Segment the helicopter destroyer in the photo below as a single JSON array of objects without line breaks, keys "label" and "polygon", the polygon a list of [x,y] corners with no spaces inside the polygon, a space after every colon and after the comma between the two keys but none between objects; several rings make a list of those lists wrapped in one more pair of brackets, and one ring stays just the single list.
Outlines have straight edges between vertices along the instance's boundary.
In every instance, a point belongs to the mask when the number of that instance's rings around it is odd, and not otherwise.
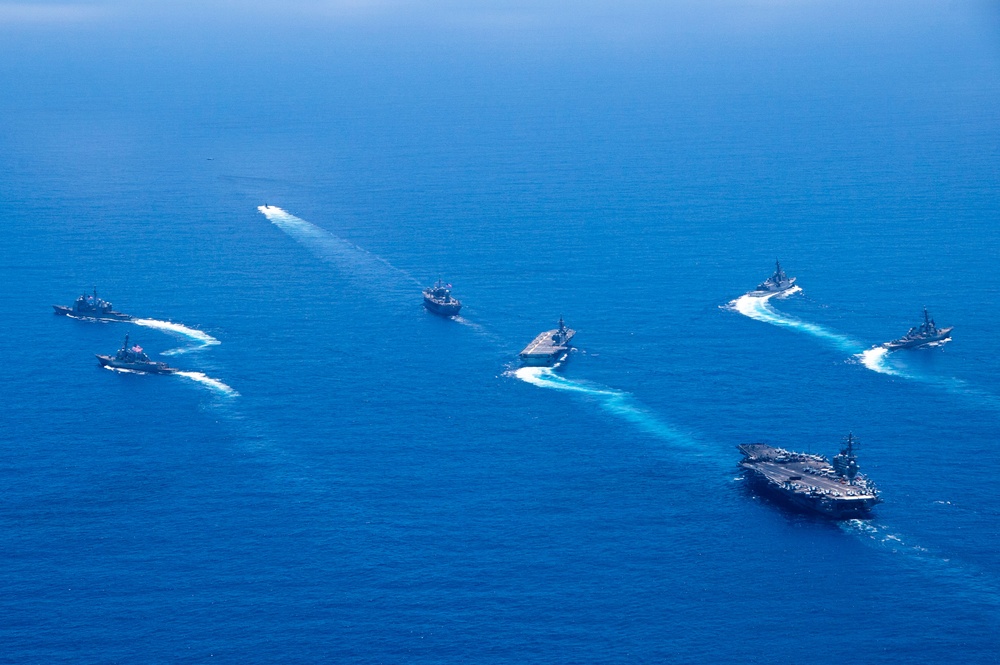
[{"label": "helicopter destroyer", "polygon": [[449,317],[458,315],[462,305],[460,301],[451,296],[451,284],[446,284],[439,280],[433,286],[423,290],[423,302],[424,306],[428,311],[442,316]]},{"label": "helicopter destroyer", "polygon": [[180,370],[170,367],[166,363],[151,360],[138,344],[129,348],[129,335],[126,334],[124,343],[115,356],[96,355],[102,367],[108,367],[116,369],[125,369],[138,372],[157,374],[171,374]]},{"label": "helicopter destroyer", "polygon": [[918,326],[910,328],[907,334],[903,337],[883,344],[884,347],[890,350],[895,350],[907,348],[916,348],[950,339],[952,327],[938,328],[933,319],[929,317],[926,307],[924,307],[924,323]]},{"label": "helicopter destroyer", "polygon": [[56,314],[85,319],[116,321],[130,321],[135,317],[114,310],[112,303],[99,298],[95,287],[92,295],[84,294],[78,297],[72,307],[53,305]]},{"label": "helicopter destroyer", "polygon": [[789,278],[780,266],[780,262],[776,260],[776,269],[773,275],[758,285],[754,291],[748,293],[752,296],[765,296],[774,294],[789,290],[795,285],[796,277]]},{"label": "helicopter destroyer", "polygon": [[545,366],[550,367],[566,357],[571,347],[570,343],[576,332],[566,327],[561,316],[558,328],[541,333],[526,347],[520,352],[519,356],[525,366]]},{"label": "helicopter destroyer", "polygon": [[803,510],[814,512],[838,520],[866,517],[874,506],[882,501],[875,485],[860,473],[854,452],[858,442],[851,432],[846,438],[841,452],[830,461],[823,456],[789,451],[761,443],[749,443],[736,446],[745,457],[738,465],[747,472],[749,479],[773,496]]}]

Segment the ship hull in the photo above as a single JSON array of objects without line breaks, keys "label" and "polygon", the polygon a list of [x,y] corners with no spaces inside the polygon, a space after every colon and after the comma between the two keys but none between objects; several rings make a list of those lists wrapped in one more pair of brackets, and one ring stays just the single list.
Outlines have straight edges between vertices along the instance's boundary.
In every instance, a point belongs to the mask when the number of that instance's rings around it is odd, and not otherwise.
[{"label": "ship hull", "polygon": [[429,298],[425,297],[423,303],[425,308],[432,313],[440,316],[447,317],[458,316],[462,306],[460,302],[456,301],[449,303],[441,303]]},{"label": "ship hull", "polygon": [[551,367],[558,363],[567,359],[569,350],[558,353],[549,355],[529,355],[521,354],[519,357],[523,365],[529,367]]},{"label": "ship hull", "polygon": [[53,305],[54,313],[58,315],[62,315],[81,320],[96,320],[119,321],[130,321],[135,317],[119,312],[112,311],[101,313],[97,313],[79,312],[70,307],[57,305]]},{"label": "ship hull", "polygon": [[150,374],[172,374],[180,370],[165,365],[138,363],[127,363],[121,362],[110,356],[102,355],[96,355],[97,358],[102,367],[109,367],[115,369],[121,369]]}]

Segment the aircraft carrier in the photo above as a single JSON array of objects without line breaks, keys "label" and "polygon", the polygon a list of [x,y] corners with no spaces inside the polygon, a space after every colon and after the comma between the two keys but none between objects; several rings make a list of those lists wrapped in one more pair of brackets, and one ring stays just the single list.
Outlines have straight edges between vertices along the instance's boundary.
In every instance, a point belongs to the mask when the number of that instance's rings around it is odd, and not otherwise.
[{"label": "aircraft carrier", "polygon": [[797,508],[839,520],[868,517],[871,509],[882,500],[875,485],[860,473],[854,451],[858,441],[849,433],[840,453],[833,458],[832,462],[823,456],[789,451],[761,443],[740,444],[738,448],[745,458],[738,465],[746,471],[749,479],[768,494]]},{"label": "aircraft carrier", "polygon": [[550,367],[564,358],[572,347],[570,343],[576,332],[566,327],[561,316],[558,328],[541,333],[526,347],[520,352],[519,356],[525,366],[546,366]]}]

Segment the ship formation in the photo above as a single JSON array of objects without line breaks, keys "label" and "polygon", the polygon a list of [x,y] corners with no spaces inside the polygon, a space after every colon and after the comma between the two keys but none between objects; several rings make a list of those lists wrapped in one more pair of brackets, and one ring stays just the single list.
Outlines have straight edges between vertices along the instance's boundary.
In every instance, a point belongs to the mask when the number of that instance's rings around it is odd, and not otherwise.
[{"label": "ship formation", "polygon": [[748,443],[737,446],[744,458],[739,464],[753,483],[772,497],[796,508],[839,520],[868,517],[872,508],[882,501],[875,485],[860,472],[855,453],[857,440],[852,433],[846,437],[842,451],[831,460],[819,455],[790,451],[761,443]]},{"label": "ship formation", "polygon": [[[791,451],[762,443],[747,443],[737,446],[743,457],[739,466],[755,484],[769,495],[794,507],[835,519],[864,518],[882,500],[874,483],[860,473],[855,452],[857,441],[850,433],[841,452],[831,460],[819,455]],[[524,366],[532,367],[555,367],[568,358],[576,331],[568,328],[561,316],[557,328],[539,333],[518,355]],[[128,333],[116,355],[96,355],[102,367],[154,374],[170,374],[180,371],[162,362],[153,360],[136,344],[130,345]],[[110,321],[131,321],[133,317],[113,309],[112,304],[98,297],[96,287],[92,293],[79,296],[72,306],[53,305],[54,313],[80,319]],[[938,328],[924,307],[924,323],[911,329],[905,336],[881,345],[890,350],[921,347],[949,339],[953,327]],[[451,295],[451,285],[439,280],[432,286],[422,290],[424,308],[433,313],[447,318],[459,315],[463,303]],[[787,276],[777,260],[774,273],[747,295],[767,296],[784,292],[794,288],[796,278]]]},{"label": "ship formation", "polygon": [[129,337],[127,333],[123,345],[114,356],[104,355],[97,355],[98,360],[102,367],[107,367],[145,373],[158,374],[170,374],[180,371],[176,368],[170,367],[165,363],[151,360],[139,345],[129,346]]},{"label": "ship formation", "polygon": [[91,294],[83,294],[78,297],[72,306],[53,305],[56,314],[70,316],[74,318],[113,321],[130,321],[134,318],[130,315],[115,311],[112,304],[98,297],[96,287]]},{"label": "ship formation", "polygon": [[925,307],[923,311],[924,315],[924,322],[918,326],[911,327],[907,334],[900,338],[883,344],[888,350],[910,349],[922,347],[950,339],[953,327],[938,328]]}]

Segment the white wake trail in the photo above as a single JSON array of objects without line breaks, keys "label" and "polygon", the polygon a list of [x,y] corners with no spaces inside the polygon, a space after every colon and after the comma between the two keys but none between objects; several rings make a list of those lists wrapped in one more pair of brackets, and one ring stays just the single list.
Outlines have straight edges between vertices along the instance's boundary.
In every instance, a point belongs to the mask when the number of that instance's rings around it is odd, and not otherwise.
[{"label": "white wake trail", "polygon": [[209,377],[201,372],[181,371],[177,371],[174,375],[183,377],[192,380],[212,389],[226,396],[231,397],[240,396],[237,391],[220,380]]},{"label": "white wake trail", "polygon": [[202,331],[185,326],[181,324],[153,319],[133,319],[132,323],[141,326],[155,329],[191,340],[195,344],[191,346],[180,347],[163,352],[162,355],[169,356],[178,355],[204,349],[222,343],[217,339]]},{"label": "white wake trail", "polygon": [[271,223],[311,251],[318,257],[338,267],[349,277],[361,279],[371,286],[372,281],[377,280],[383,283],[402,280],[419,286],[420,282],[412,277],[409,273],[394,266],[384,259],[374,254],[276,206],[262,205],[257,208]]},{"label": "white wake trail", "polygon": [[729,303],[729,308],[755,320],[809,334],[830,344],[838,350],[855,355],[860,353],[864,349],[863,345],[850,337],[836,332],[818,324],[805,321],[782,313],[774,309],[770,302],[773,298],[784,298],[802,291],[798,286],[787,291],[761,296],[746,294]]},{"label": "white wake trail", "polygon": [[512,372],[513,376],[525,382],[538,387],[566,391],[595,399],[602,409],[628,422],[649,434],[669,442],[674,445],[692,449],[699,449],[698,445],[687,436],[670,426],[636,402],[631,393],[599,385],[567,379],[549,367],[523,367]]}]

